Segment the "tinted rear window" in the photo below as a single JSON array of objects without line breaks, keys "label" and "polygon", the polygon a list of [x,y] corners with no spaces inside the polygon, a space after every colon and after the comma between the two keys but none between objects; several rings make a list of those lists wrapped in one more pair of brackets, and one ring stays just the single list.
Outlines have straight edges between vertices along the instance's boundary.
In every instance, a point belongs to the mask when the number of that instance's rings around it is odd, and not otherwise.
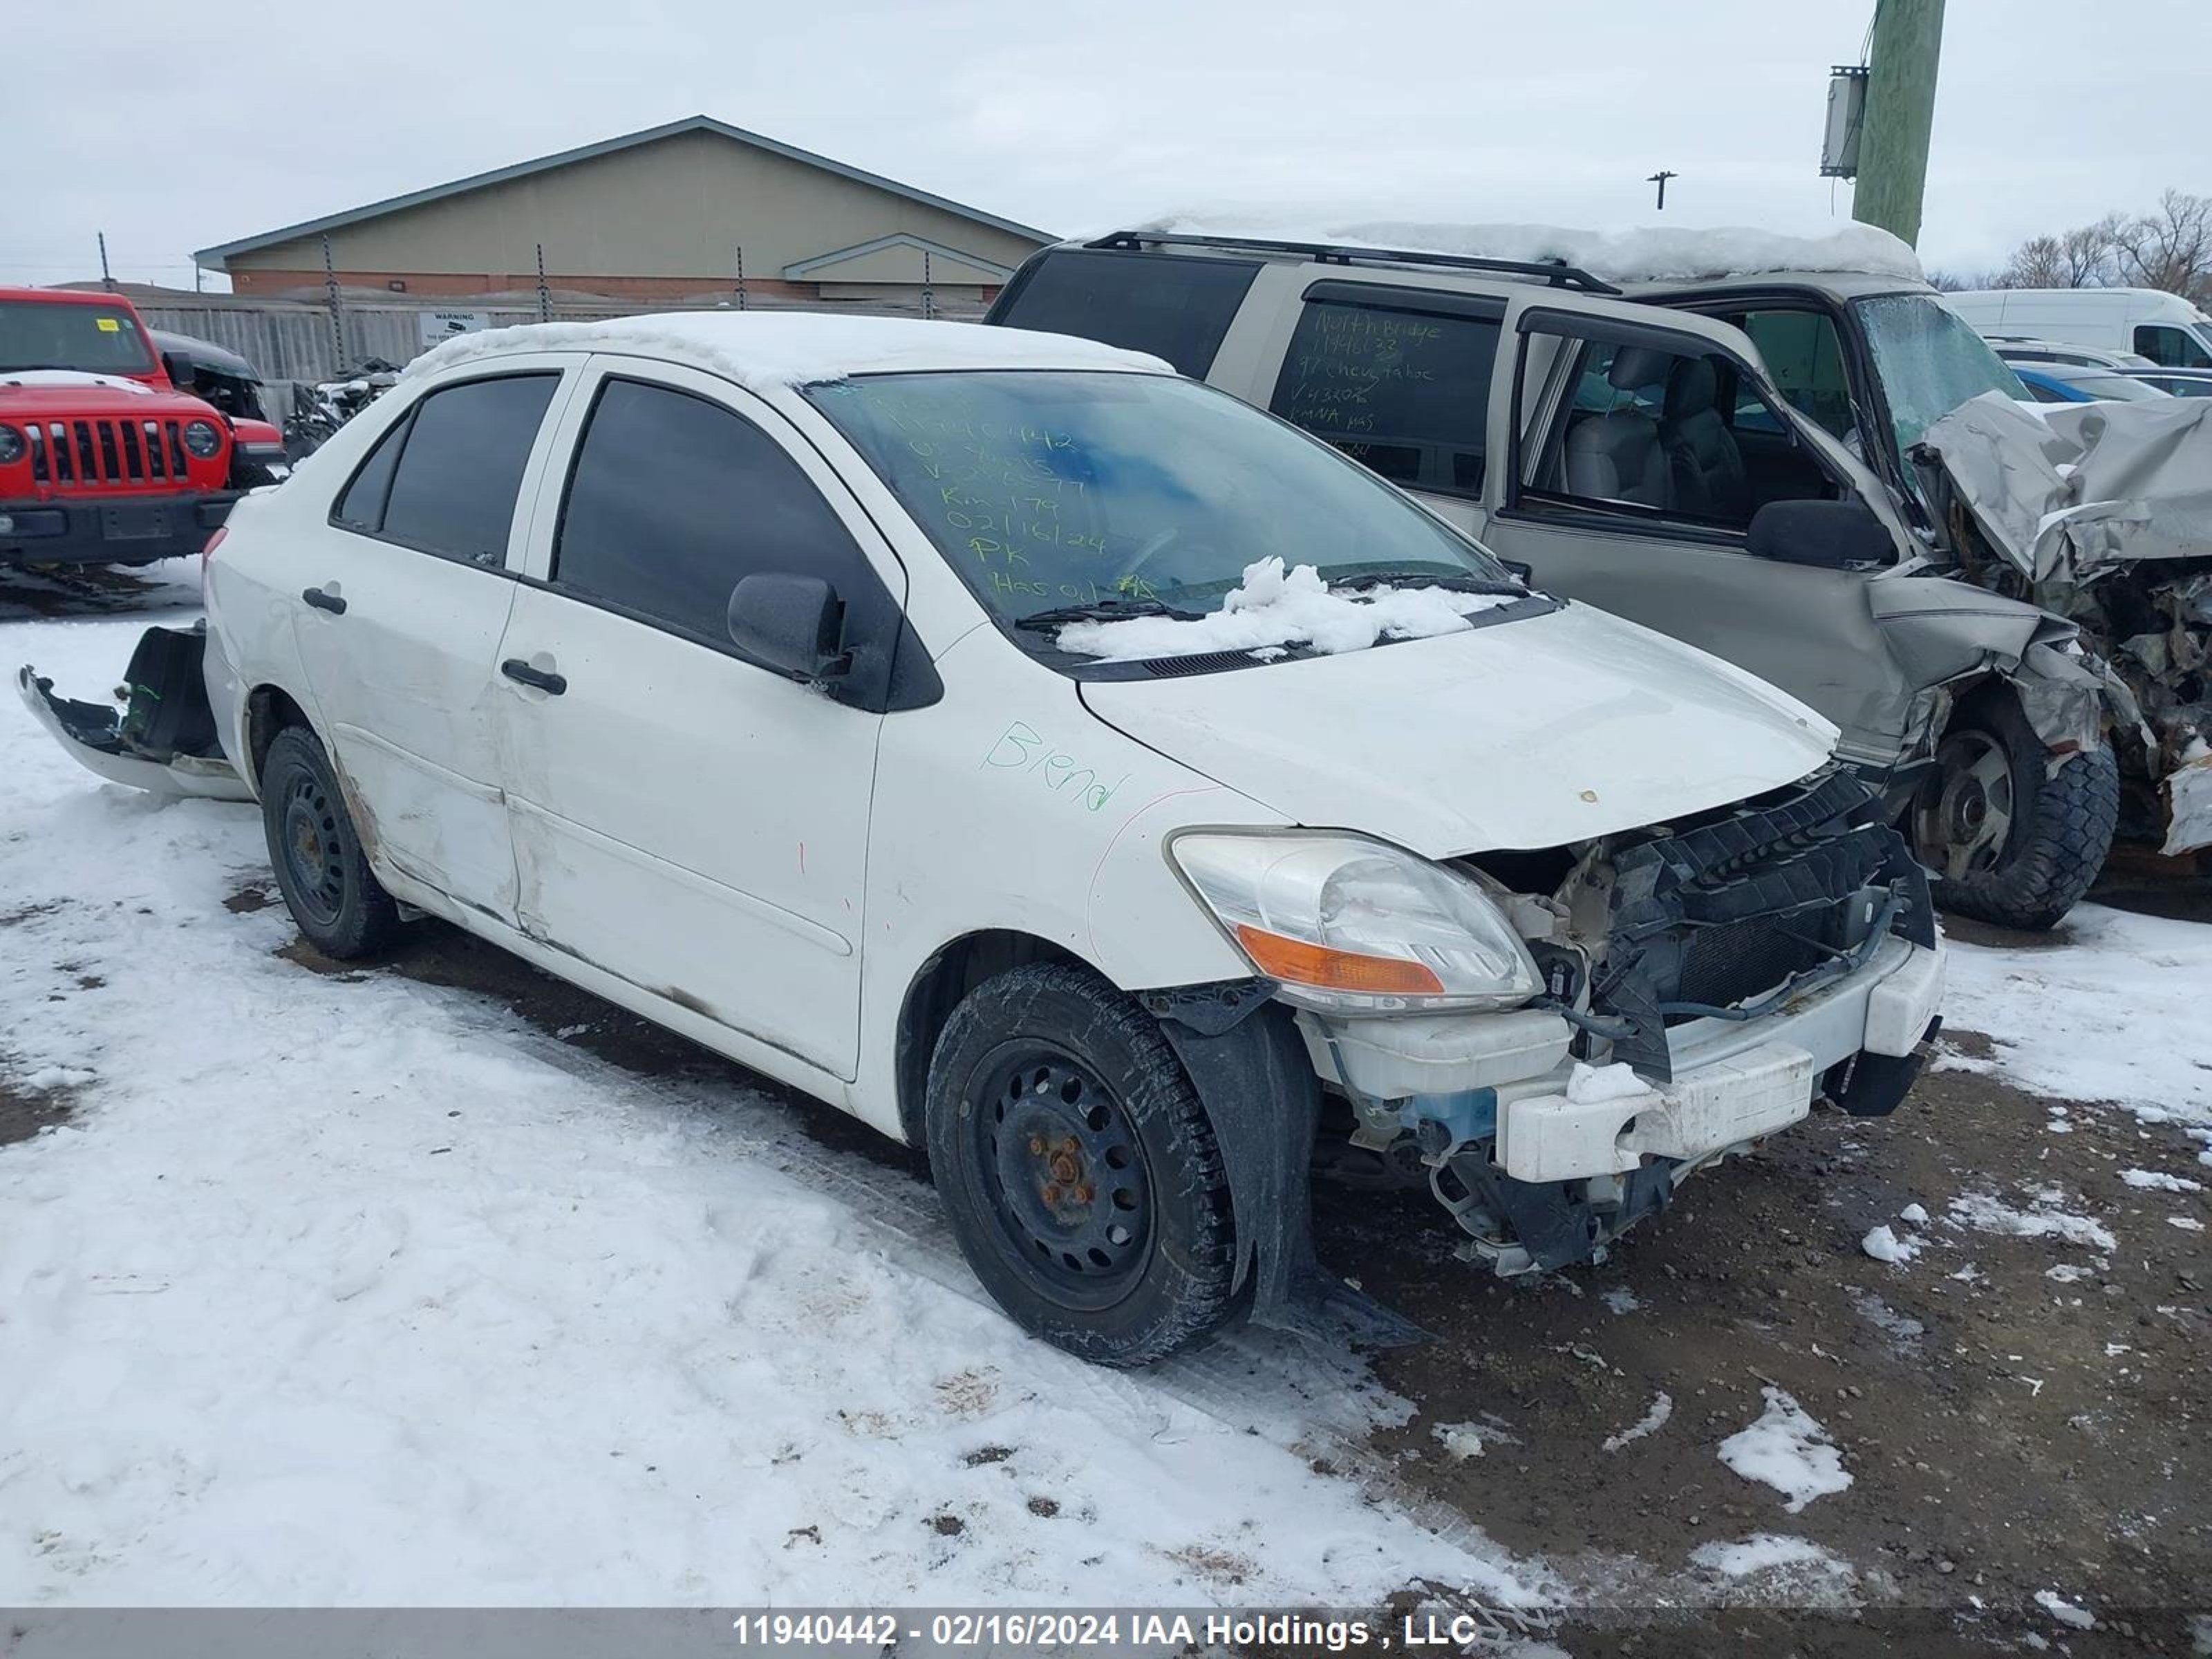
[{"label": "tinted rear window", "polygon": [[1049,252],[1023,269],[994,305],[988,319],[993,324],[1077,336],[1160,356],[1182,374],[1203,379],[1258,269],[1257,263],[1136,252],[1082,249]]},{"label": "tinted rear window", "polygon": [[423,400],[410,422],[382,514],[381,532],[386,537],[446,557],[494,564],[503,562],[526,463],[559,377],[544,373],[472,381],[435,392]]}]

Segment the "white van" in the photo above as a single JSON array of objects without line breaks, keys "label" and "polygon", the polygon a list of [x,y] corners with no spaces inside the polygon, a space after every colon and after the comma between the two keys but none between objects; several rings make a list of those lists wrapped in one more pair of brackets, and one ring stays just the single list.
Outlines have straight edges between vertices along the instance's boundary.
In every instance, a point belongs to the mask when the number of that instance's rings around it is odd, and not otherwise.
[{"label": "white van", "polygon": [[2022,337],[2139,355],[2164,368],[2212,368],[2212,321],[2182,296],[2160,290],[2133,288],[1969,290],[1943,295],[1944,303],[1984,336]]}]

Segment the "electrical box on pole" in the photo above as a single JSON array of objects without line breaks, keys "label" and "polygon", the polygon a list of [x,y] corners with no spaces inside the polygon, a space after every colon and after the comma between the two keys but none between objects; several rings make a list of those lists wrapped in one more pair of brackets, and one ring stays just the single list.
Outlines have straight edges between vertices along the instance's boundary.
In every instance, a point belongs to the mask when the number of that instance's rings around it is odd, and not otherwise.
[{"label": "electrical box on pole", "polygon": [[1869,69],[1862,65],[1836,66],[1831,72],[1820,168],[1821,177],[1856,179],[1858,170],[1859,138],[1864,118]]}]

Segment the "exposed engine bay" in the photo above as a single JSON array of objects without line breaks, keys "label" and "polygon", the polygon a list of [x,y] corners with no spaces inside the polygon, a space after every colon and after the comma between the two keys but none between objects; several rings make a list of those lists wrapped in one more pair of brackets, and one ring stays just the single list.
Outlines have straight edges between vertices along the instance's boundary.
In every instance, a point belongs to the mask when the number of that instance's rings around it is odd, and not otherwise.
[{"label": "exposed engine bay", "polygon": [[1462,862],[1506,913],[1539,965],[1546,992],[1527,1007],[1483,1020],[1301,1021],[1317,1068],[1351,1111],[1348,1149],[1324,1158],[1324,1166],[1349,1178],[1429,1187],[1469,1237],[1462,1251],[1508,1274],[1558,1267],[1595,1256],[1635,1221],[1666,1206],[1681,1179],[1803,1116],[1817,1097],[1863,1116],[1893,1111],[1918,1072],[1916,1047],[1929,1030],[1942,964],[1927,877],[1867,786],[1841,769],[1827,769],[1798,784],[1692,818],[1564,848],[1488,854]]}]

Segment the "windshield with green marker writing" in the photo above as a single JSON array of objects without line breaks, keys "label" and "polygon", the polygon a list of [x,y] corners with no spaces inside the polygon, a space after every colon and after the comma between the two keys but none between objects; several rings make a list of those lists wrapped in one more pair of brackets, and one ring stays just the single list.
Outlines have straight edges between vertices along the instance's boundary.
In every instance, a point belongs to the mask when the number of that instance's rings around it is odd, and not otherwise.
[{"label": "windshield with green marker writing", "polygon": [[1006,623],[1125,613],[1201,615],[1216,611],[1254,563],[1273,556],[1288,567],[1312,565],[1327,583],[1378,578],[1511,587],[1511,577],[1491,555],[1353,463],[1297,430],[1198,382],[1127,373],[995,370],[864,376],[809,388],[806,395],[846,435],[981,600]]}]

